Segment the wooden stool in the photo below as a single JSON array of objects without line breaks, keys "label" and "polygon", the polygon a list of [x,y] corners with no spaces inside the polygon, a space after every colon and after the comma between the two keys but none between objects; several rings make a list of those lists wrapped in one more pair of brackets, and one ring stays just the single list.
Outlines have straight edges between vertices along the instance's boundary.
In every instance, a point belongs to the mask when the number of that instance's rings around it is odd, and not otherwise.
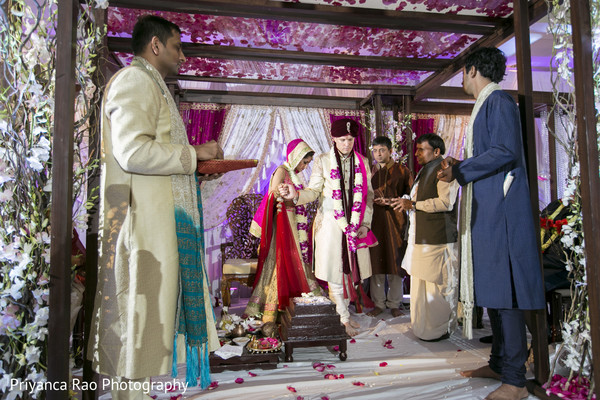
[{"label": "wooden stool", "polygon": [[324,346],[339,345],[339,359],[344,362],[347,358],[347,342],[348,336],[333,303],[328,299],[321,297],[326,302],[317,304],[302,303],[303,298],[295,298],[290,301],[290,305],[286,310],[281,319],[280,334],[285,346],[285,361],[289,362],[293,361],[293,348],[302,347]]}]

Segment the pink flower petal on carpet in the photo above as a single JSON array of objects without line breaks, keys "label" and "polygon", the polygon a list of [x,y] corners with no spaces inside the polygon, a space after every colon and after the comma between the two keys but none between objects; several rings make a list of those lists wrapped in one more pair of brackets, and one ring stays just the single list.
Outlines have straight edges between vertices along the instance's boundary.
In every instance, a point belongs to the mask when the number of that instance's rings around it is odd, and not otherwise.
[{"label": "pink flower petal on carpet", "polygon": [[287,386],[287,389],[291,392],[295,393],[297,392],[295,388],[291,386]]},{"label": "pink flower petal on carpet", "polygon": [[385,367],[389,364],[386,362],[382,362],[378,365],[381,367]]},{"label": "pink flower petal on carpet", "polygon": [[237,378],[235,381],[235,383],[240,384],[242,384],[244,381],[245,380],[241,378]]}]

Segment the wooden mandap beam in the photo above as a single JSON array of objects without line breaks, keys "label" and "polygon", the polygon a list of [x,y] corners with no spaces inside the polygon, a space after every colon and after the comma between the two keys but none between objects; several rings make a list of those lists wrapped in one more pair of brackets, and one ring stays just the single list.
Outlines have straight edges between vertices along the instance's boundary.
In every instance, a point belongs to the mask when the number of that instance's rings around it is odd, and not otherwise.
[{"label": "wooden mandap beam", "polygon": [[[533,100],[532,94],[533,90],[531,60],[530,35],[529,29],[530,21],[528,14],[528,0],[514,0],[514,21],[517,64],[518,86],[518,97],[523,141],[530,193],[530,204],[532,209],[533,225],[536,232],[540,232],[538,183],[535,128]],[[538,310],[525,311],[531,316],[529,328],[532,336],[532,346],[534,361],[534,385],[528,385],[530,392],[535,392],[535,386],[540,386],[547,380],[549,373],[549,363],[546,308]],[[544,286],[540,236],[536,234],[537,244],[537,251],[540,264],[538,285],[542,290]]]},{"label": "wooden mandap beam", "polygon": [[50,400],[65,399],[69,397],[68,389],[62,389],[61,383],[69,382],[69,353],[71,282],[72,214],[74,121],[75,109],[75,82],[73,78],[76,66],[75,57],[76,28],[79,7],[77,0],[58,0],[57,27],[55,115],[52,154],[52,173],[51,236],[50,282],[47,363],[47,381],[53,383],[46,392],[46,398]]},{"label": "wooden mandap beam", "polygon": [[272,80],[268,79],[228,78],[224,77],[200,76],[184,75],[178,75],[174,76],[167,76],[166,81],[170,83],[177,81],[213,82],[218,83],[227,83],[243,85],[261,85],[287,87],[311,87],[316,88],[339,89],[364,90],[394,90],[401,94],[408,94],[414,92],[414,87],[395,85],[369,84],[335,83],[303,81]]},{"label": "wooden mandap beam", "polygon": [[454,14],[419,12],[411,12],[375,9],[360,7],[344,7],[263,0],[154,0],[110,0],[109,5],[117,7],[171,11],[194,14],[216,15],[273,20],[294,21],[346,26],[356,26],[391,29],[460,33],[482,35],[489,35],[504,22],[504,18],[472,16]]},{"label": "wooden mandap beam", "polygon": [[[442,86],[429,92],[426,98],[435,99],[472,100],[474,100],[472,95],[467,95],[461,87],[454,87]],[[531,91],[533,104],[543,104],[552,105],[554,102],[553,92]],[[503,91],[509,94],[518,102],[518,90],[505,90]],[[568,94],[564,93],[564,97]]]},{"label": "wooden mandap beam", "polygon": [[361,98],[355,98],[324,96],[318,96],[291,94],[269,93],[240,92],[218,91],[206,91],[186,90],[182,92],[181,101],[187,102],[208,103],[257,105],[291,107],[326,108],[349,109],[355,110],[360,109],[360,104]]},{"label": "wooden mandap beam", "polygon": [[[367,68],[403,70],[437,71],[447,66],[451,61],[444,59],[387,57],[371,56],[361,56],[341,54],[332,54],[313,52],[279,50],[243,47],[212,45],[185,42],[181,44],[186,57],[193,57],[215,59],[228,59],[252,61],[300,64],[327,65]],[[131,52],[131,39],[111,37],[107,40],[110,51],[117,52]]]},{"label": "wooden mandap beam", "polygon": [[586,268],[589,304],[590,328],[592,347],[592,362],[594,374],[595,393],[600,395],[600,265],[598,261],[600,257],[600,204],[598,200],[600,192],[599,161],[599,155],[597,143],[596,112],[594,100],[593,57],[592,47],[593,37],[591,31],[590,2],[582,0],[571,1],[571,21],[573,32],[575,91],[575,98],[577,117],[577,140],[581,180],[580,188],[582,205],[583,225],[583,232],[586,239],[585,244]]},{"label": "wooden mandap beam", "polygon": [[[439,72],[431,75],[417,86],[415,100],[420,100],[429,96],[429,92],[439,87],[463,68],[466,57],[472,52],[479,48],[486,47],[495,47],[501,44],[510,38],[514,33],[514,23],[512,18],[507,20],[490,35],[483,37],[469,47],[462,53],[454,59],[452,63]],[[545,0],[535,0],[528,6],[529,24],[532,24],[536,22],[547,14],[547,5]]]}]

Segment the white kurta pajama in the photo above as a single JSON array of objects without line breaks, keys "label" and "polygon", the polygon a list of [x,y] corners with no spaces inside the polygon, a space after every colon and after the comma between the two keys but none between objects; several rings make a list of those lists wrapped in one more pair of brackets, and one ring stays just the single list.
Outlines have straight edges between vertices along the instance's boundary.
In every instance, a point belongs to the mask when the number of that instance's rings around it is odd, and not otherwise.
[{"label": "white kurta pajama", "polygon": [[[95,371],[106,375],[135,379],[171,373],[176,313],[179,290],[179,260],[174,211],[174,201],[170,174],[193,174],[196,169],[196,154],[193,146],[171,144],[171,115],[170,108],[158,85],[147,72],[137,67],[127,67],[117,73],[109,83],[105,96],[102,115],[102,161],[100,217],[100,247],[98,281],[89,352]],[[213,350],[219,346],[212,312],[207,312],[208,348]],[[185,362],[185,351],[178,351],[178,362]],[[205,296],[205,300],[210,310],[210,296]],[[151,73],[159,74],[150,66]],[[181,334],[177,342],[183,342]]]},{"label": "white kurta pajama", "polygon": [[[332,167],[337,168],[330,161],[330,152],[316,156],[307,190],[300,190],[297,204],[306,204],[319,198],[319,208],[313,225],[314,239],[314,265],[316,277],[329,283],[332,300],[336,303],[338,312],[343,323],[347,322],[349,317],[347,308],[349,300],[343,298],[343,269],[342,246],[343,233],[334,216],[333,190],[335,189],[333,181],[330,176]],[[362,225],[370,229],[373,209],[373,191],[371,183],[371,173],[369,168],[365,168],[366,172],[363,183],[368,185],[367,203],[363,219]],[[371,262],[368,248],[359,248],[357,252],[358,263],[361,279],[363,280],[371,276]],[[341,160],[345,187],[348,188],[351,162],[350,157],[340,156]],[[363,159],[364,166],[368,167],[368,160],[360,154],[356,154]]]},{"label": "white kurta pajama", "polygon": [[[408,244],[402,266],[411,276],[410,301],[411,324],[414,334],[421,339],[430,340],[438,338],[445,334],[454,330],[456,323],[456,309],[458,298],[458,243],[434,244],[415,244],[416,221],[415,213],[412,209],[409,213],[409,233]],[[451,211],[455,205],[459,186],[455,181],[449,183],[438,181],[437,185],[438,197],[416,202],[415,209],[429,213]],[[419,181],[417,181],[412,188],[410,196],[412,201],[416,201]]]}]

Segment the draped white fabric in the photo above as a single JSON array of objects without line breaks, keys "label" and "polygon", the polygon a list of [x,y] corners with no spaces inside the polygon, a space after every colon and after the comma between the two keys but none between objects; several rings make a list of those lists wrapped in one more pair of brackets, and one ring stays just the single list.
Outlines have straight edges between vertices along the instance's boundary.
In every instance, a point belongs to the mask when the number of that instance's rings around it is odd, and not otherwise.
[{"label": "draped white fabric", "polygon": [[549,150],[549,136],[547,122],[548,113],[546,111],[542,111],[540,118],[535,119],[536,154],[537,164],[538,187],[539,201],[539,209],[542,210],[551,202],[550,159]]},{"label": "draped white fabric", "polygon": [[440,115],[439,114],[437,122],[437,134],[444,140],[446,147],[445,157],[449,156],[458,159],[463,159],[464,137],[465,139],[466,129],[469,123],[470,116]]},{"label": "draped white fabric", "polygon": [[[318,154],[326,152],[331,148],[332,142],[328,127],[329,115],[324,109],[308,108],[294,108],[279,108],[279,113],[286,142],[288,143],[292,140],[298,138],[302,139]],[[312,165],[310,163],[303,173],[306,183],[309,179]]]},{"label": "draped white fabric", "polygon": [[272,160],[280,155],[280,150],[275,148],[281,146],[281,138],[273,138],[276,111],[274,107],[256,106],[237,106],[233,105],[227,114],[219,141],[227,159],[259,159],[258,167],[254,169],[247,169],[229,172],[225,174],[219,179],[203,183],[201,188],[203,205],[205,233],[205,245],[207,269],[213,292],[218,291],[221,272],[220,244],[228,241],[228,233],[224,224],[226,217],[227,208],[231,201],[240,195],[248,193],[253,189],[257,180],[264,177],[263,169],[267,169],[278,160]]}]

